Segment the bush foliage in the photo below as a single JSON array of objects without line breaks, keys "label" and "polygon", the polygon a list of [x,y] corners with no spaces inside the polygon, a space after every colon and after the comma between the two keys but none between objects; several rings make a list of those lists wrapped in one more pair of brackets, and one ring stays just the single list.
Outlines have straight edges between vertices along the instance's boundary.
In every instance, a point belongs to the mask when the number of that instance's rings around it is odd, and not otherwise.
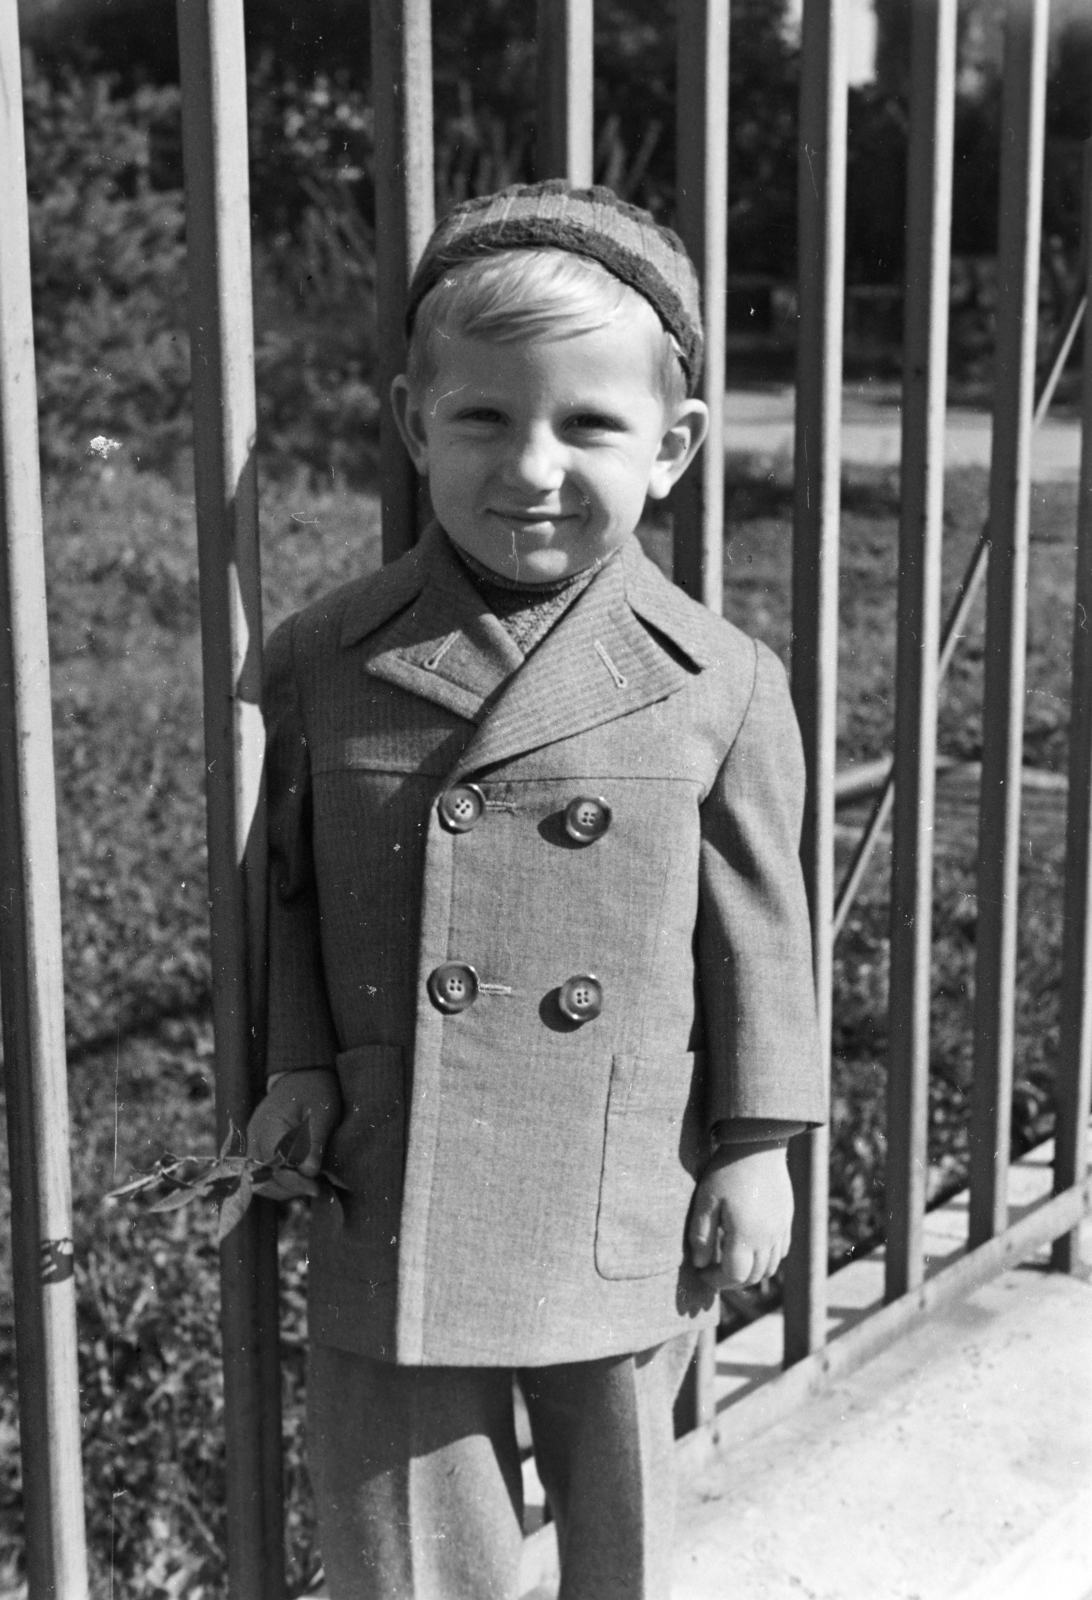
[{"label": "bush foliage", "polygon": [[63,73],[55,80],[31,70],[24,85],[34,307],[42,455],[47,467],[74,464],[95,434],[117,435],[134,443],[147,465],[167,465],[190,434],[184,223],[180,192],[157,182],[154,159],[155,139],[178,123],[178,94],[176,89],[144,87],[117,98],[108,79]]},{"label": "bush foliage", "polygon": [[[103,75],[81,76],[67,69],[51,75],[31,69],[25,87],[32,277],[42,459],[47,471],[70,471],[85,459],[89,441],[98,434],[121,441],[138,464],[164,471],[184,453],[192,440],[184,208],[181,186],[179,92],[172,86],[119,92],[117,82]],[[254,96],[255,146],[288,153],[271,162],[265,190],[274,192],[289,166],[303,200],[286,229],[275,206],[255,235],[256,364],[261,452],[267,466],[289,474],[302,462],[314,473],[366,479],[371,473],[376,409],[371,379],[374,343],[373,252],[370,234],[345,196],[354,171],[331,157],[329,135],[319,151],[312,136],[334,96],[321,81]],[[364,108],[343,100],[334,111],[334,125],[348,131]]]}]

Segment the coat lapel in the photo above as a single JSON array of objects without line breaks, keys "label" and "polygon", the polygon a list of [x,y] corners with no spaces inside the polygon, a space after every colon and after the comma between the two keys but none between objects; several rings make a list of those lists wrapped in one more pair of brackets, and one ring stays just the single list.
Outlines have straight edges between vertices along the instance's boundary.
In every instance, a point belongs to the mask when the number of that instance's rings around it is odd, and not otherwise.
[{"label": "coat lapel", "polygon": [[[365,663],[365,671],[475,721],[480,720],[492,698],[524,659],[499,620],[491,613],[436,525],[425,532],[418,548],[420,582],[408,605],[373,636]],[[343,644],[360,642],[360,620],[343,634]]]},{"label": "coat lapel", "polygon": [[647,562],[634,540],[592,583],[502,691],[459,760],[453,778],[612,721],[678,692],[706,663],[684,643],[675,652],[651,633],[640,619],[643,615],[671,639],[678,632],[685,638],[694,630],[684,626],[670,586]]}]

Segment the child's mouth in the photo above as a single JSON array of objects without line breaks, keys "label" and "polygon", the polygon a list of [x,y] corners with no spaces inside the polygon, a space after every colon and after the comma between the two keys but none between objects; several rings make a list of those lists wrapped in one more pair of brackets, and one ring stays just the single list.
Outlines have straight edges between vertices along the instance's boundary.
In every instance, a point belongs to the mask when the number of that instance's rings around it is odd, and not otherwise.
[{"label": "child's mouth", "polygon": [[572,515],[558,511],[542,510],[514,512],[499,510],[491,513],[507,524],[521,529],[532,530],[556,526],[572,520]]}]

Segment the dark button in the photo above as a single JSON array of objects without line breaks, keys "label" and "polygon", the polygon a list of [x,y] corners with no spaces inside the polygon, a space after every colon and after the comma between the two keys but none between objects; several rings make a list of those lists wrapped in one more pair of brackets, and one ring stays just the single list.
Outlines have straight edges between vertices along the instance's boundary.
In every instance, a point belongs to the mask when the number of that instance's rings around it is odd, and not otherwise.
[{"label": "dark button", "polygon": [[441,794],[438,804],[441,817],[446,825],[454,832],[467,832],[474,828],[482,816],[485,802],[483,792],[475,784],[455,785]]},{"label": "dark button", "polygon": [[428,992],[432,1001],[437,1008],[446,1013],[459,1013],[474,1003],[478,994],[478,977],[473,967],[463,963],[446,963],[433,970],[427,981]]},{"label": "dark button", "polygon": [[564,824],[566,831],[571,838],[580,843],[590,843],[601,837],[610,826],[612,813],[610,808],[602,798],[579,796],[569,803],[564,814]]},{"label": "dark button", "polygon": [[585,974],[569,978],[559,989],[558,1003],[562,1013],[572,1022],[585,1022],[599,1016],[602,1006],[602,990],[599,981],[593,976]]}]

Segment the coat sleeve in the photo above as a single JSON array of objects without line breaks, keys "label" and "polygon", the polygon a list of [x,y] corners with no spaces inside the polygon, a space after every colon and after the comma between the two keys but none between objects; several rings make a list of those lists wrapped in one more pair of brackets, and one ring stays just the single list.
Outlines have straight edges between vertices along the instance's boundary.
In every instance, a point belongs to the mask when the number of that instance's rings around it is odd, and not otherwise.
[{"label": "coat sleeve", "polygon": [[708,1057],[708,1117],[711,1125],[723,1119],[756,1118],[821,1123],[827,1115],[817,1032],[809,916],[799,858],[805,775],[802,746],[784,672],[774,653],[758,643],[752,695],[740,728],[703,806],[698,931],[698,969]]},{"label": "coat sleeve", "polygon": [[267,1073],[333,1064],[338,1046],[325,984],[321,947],[320,915],[311,841],[311,778],[306,733],[300,707],[293,639],[292,618],[274,632],[267,644],[263,705],[266,727],[266,772],[269,838],[269,957]]}]

